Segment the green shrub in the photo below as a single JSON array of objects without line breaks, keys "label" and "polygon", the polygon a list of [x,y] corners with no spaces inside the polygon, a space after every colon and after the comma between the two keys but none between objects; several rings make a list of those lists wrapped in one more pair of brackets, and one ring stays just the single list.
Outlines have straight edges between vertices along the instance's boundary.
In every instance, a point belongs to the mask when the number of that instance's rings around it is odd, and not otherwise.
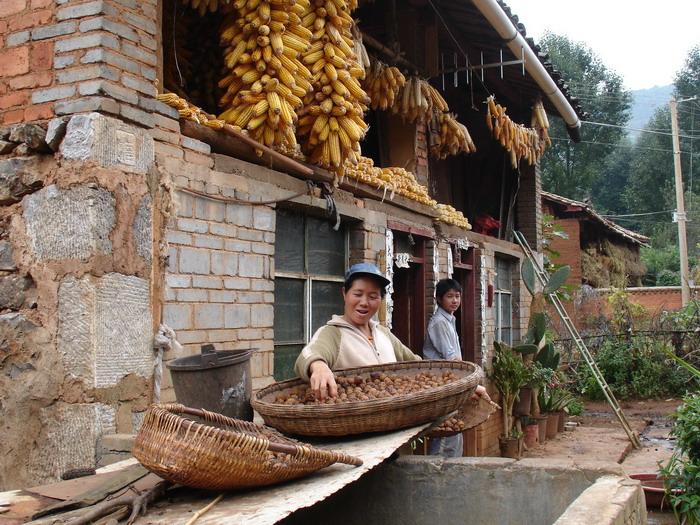
[{"label": "green shrub", "polygon": [[[617,398],[622,399],[644,399],[683,395],[687,392],[698,387],[698,380],[668,357],[667,353],[670,349],[669,344],[640,336],[634,336],[630,338],[612,338],[605,340],[596,353],[595,358],[601,372]],[[591,399],[599,400],[604,398],[603,393],[586,364],[581,363],[578,368],[576,381],[580,393]]]}]

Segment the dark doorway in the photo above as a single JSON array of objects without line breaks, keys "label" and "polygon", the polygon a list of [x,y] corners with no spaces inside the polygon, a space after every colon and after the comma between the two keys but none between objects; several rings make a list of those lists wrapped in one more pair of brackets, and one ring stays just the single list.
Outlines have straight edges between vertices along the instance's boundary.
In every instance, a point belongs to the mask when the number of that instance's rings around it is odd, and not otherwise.
[{"label": "dark doorway", "polygon": [[416,237],[413,247],[413,254],[408,268],[394,268],[393,283],[394,290],[393,297],[394,307],[392,317],[392,331],[399,339],[403,343],[418,355],[422,355],[422,349],[425,333],[425,276],[424,253],[424,240]]}]

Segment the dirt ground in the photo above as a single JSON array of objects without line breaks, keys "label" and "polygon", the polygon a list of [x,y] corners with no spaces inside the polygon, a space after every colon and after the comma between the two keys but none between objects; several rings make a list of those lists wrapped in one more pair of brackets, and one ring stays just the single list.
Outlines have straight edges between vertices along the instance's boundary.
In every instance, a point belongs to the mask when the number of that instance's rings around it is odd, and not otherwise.
[{"label": "dirt ground", "polygon": [[[584,415],[569,419],[580,423],[574,430],[564,432],[524,453],[524,457],[532,457],[565,458],[575,460],[591,459],[621,463],[627,474],[644,473],[655,473],[658,469],[658,463],[667,461],[673,452],[674,441],[668,437],[672,425],[670,416],[682,402],[677,399],[622,402],[621,406],[625,415],[633,428],[640,433],[642,448],[638,450],[632,448],[627,436],[607,402],[587,402]],[[669,525],[677,523],[672,513],[662,512],[650,512],[648,517],[650,525]]]}]

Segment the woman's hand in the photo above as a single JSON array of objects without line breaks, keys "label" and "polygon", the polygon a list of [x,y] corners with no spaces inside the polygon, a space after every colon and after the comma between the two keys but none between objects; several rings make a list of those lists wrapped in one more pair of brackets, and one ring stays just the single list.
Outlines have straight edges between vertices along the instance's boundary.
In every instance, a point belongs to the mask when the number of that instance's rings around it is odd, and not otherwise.
[{"label": "woman's hand", "polygon": [[333,373],[326,363],[320,360],[312,362],[309,368],[310,372],[310,387],[317,399],[323,401],[328,397],[337,398],[337,387]]},{"label": "woman's hand", "polygon": [[474,393],[471,397],[472,400],[476,400],[483,399],[487,401],[491,401],[490,397],[487,392],[487,391],[484,386],[480,385],[478,385]]}]

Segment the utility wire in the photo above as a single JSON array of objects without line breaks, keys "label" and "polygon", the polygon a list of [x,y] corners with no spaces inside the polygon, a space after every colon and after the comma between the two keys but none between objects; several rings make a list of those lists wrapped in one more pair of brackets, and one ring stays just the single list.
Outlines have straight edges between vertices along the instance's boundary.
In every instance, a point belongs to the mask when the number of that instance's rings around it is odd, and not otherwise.
[{"label": "utility wire", "polygon": [[[667,152],[671,153],[674,151],[671,149],[657,148],[646,147],[631,145],[627,146],[622,144],[594,141],[581,141],[576,144],[587,144],[605,146],[613,146],[619,148],[629,149],[636,150],[642,150],[662,152]],[[554,137],[550,137],[551,140],[566,142],[570,142],[571,140],[567,138]],[[691,152],[687,151],[681,150],[681,154],[691,154]],[[691,155],[699,155],[700,152],[695,152]]]},{"label": "utility wire", "polygon": [[[615,128],[627,130],[668,136],[672,136],[672,133],[668,132],[654,131],[645,129],[635,128],[613,124],[603,123],[583,120],[582,123],[584,124]],[[693,139],[700,138],[700,136],[679,135],[680,138]]]},{"label": "utility wire", "polygon": [[646,213],[628,214],[610,215],[604,214],[600,216],[608,218],[617,218],[630,217],[641,216],[661,214],[670,213],[676,210],[663,210],[665,211],[647,212]]}]

